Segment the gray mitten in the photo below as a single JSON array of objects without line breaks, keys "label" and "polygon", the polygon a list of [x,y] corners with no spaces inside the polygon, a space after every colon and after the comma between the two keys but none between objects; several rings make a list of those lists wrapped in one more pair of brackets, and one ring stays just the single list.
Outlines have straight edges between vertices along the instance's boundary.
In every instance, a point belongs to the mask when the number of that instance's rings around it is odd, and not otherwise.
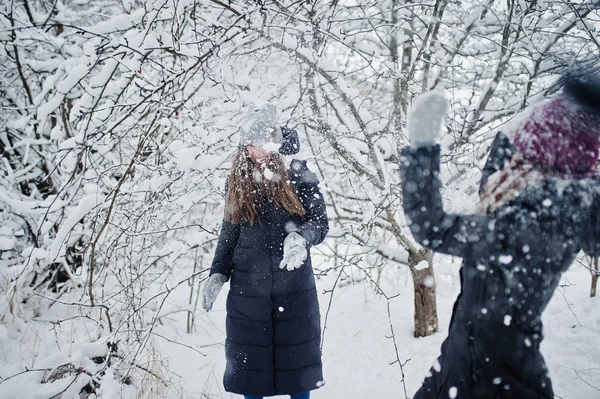
[{"label": "gray mitten", "polygon": [[228,280],[228,277],[219,273],[215,273],[210,275],[203,289],[202,304],[203,309],[207,312],[211,310],[217,296],[225,282]]},{"label": "gray mitten", "polygon": [[307,257],[306,240],[301,235],[296,232],[290,232],[284,240],[284,247],[283,258],[280,264],[280,269],[286,268],[290,271],[301,267]]},{"label": "gray mitten", "polygon": [[411,111],[408,118],[408,134],[412,145],[417,147],[434,144],[441,132],[441,126],[448,107],[448,102],[442,91],[432,90],[416,97],[413,101]]}]

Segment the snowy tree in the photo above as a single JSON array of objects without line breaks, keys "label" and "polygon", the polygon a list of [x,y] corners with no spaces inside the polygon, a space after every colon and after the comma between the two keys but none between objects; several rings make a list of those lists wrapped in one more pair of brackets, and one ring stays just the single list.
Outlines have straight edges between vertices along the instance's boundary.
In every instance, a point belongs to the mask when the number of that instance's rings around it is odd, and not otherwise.
[{"label": "snowy tree", "polygon": [[[91,7],[65,3],[41,2],[13,2],[2,6],[2,89],[3,94],[2,143],[3,162],[2,201],[2,272],[3,278],[2,322],[21,330],[27,324],[38,325],[31,317],[42,317],[56,333],[57,347],[69,344],[56,363],[30,372],[45,373],[39,384],[51,384],[55,394],[93,392],[114,381],[145,391],[148,375],[166,390],[168,385],[158,370],[141,366],[140,359],[148,348],[154,326],[173,309],[165,307],[169,294],[177,287],[200,279],[216,237],[215,230],[220,218],[215,217],[223,184],[223,164],[231,150],[232,115],[239,108],[220,85],[221,52],[234,50],[233,39],[242,40],[243,30],[235,28],[243,19],[218,5],[183,2],[96,3]],[[63,321],[77,319],[77,331],[84,337],[73,345],[63,333]],[[86,366],[75,365],[69,358],[78,351],[91,360]],[[51,308],[67,307],[69,318],[49,312]],[[91,349],[85,342],[98,343]]]},{"label": "snowy tree", "polygon": [[[270,101],[277,105],[284,123],[297,128],[324,187],[333,227],[324,255],[336,258],[336,270],[318,270],[346,275],[349,268],[359,268],[364,278],[378,287],[382,274],[395,274],[397,266],[408,267],[413,278],[415,299],[415,336],[426,336],[438,330],[433,254],[417,246],[410,236],[401,208],[398,149],[406,144],[405,119],[414,95],[441,86],[451,95],[452,110],[442,144],[451,150],[444,164],[454,181],[474,172],[484,156],[492,131],[517,112],[552,90],[549,79],[576,58],[586,58],[597,49],[598,12],[588,2],[544,1],[470,2],[390,0],[384,1],[245,2],[201,1],[100,1],[90,5],[74,1],[24,0],[0,5],[0,91],[2,95],[0,210],[1,322],[21,330],[27,327],[54,331],[58,356],[33,370],[15,369],[15,373],[40,373],[38,381],[55,394],[88,392],[107,395],[114,381],[143,393],[153,380],[163,390],[170,389],[161,361],[147,368],[139,360],[151,351],[154,327],[176,311],[188,313],[188,332],[202,322],[194,318],[197,289],[209,267],[223,208],[223,186],[243,113],[251,103]],[[190,291],[188,307],[168,301],[172,291],[188,286]],[[66,335],[66,321],[72,319],[79,338],[73,341]],[[82,366],[71,361],[74,352],[91,361]]]},{"label": "snowy tree", "polygon": [[[454,150],[448,164],[454,174],[461,174],[480,161],[491,130],[551,89],[546,78],[561,71],[572,59],[595,44],[595,14],[590,4],[566,2],[460,2],[435,1],[426,3],[406,1],[340,3],[323,1],[307,5],[276,2],[263,8],[264,20],[258,31],[272,44],[264,53],[280,50],[290,55],[290,60],[304,67],[297,79],[301,97],[294,111],[305,119],[299,123],[304,127],[320,171],[327,179],[329,199],[334,215],[347,238],[361,249],[347,255],[368,254],[368,263],[380,271],[383,264],[409,265],[415,285],[415,336],[425,336],[437,330],[432,254],[415,246],[406,230],[400,209],[401,194],[397,189],[397,148],[407,144],[404,134],[404,121],[413,96],[430,88],[443,87],[452,95],[455,119],[446,121],[448,134],[444,144]],[[404,252],[389,244],[395,242]],[[338,173],[340,163],[345,173]]]}]

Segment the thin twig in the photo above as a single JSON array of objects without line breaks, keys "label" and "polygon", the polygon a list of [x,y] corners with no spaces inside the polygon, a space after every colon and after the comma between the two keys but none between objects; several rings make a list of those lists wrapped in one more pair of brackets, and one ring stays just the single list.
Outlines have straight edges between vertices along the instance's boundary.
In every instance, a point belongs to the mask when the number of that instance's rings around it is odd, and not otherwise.
[{"label": "thin twig", "polygon": [[345,265],[342,265],[333,286],[331,290],[330,291],[330,295],[327,309],[324,320],[321,341],[320,350],[322,354],[322,349],[324,344],[324,340],[325,334],[327,327],[327,323],[332,304],[334,292],[340,278],[344,270]]},{"label": "thin twig", "polygon": [[412,359],[408,358],[403,364],[399,358],[399,353],[397,344],[394,330],[393,325],[391,318],[390,303],[389,299],[387,302],[387,309],[389,325],[390,325],[391,336],[394,346],[395,351],[396,359],[392,364],[397,363],[400,369],[402,378],[401,381],[403,385],[404,394],[406,399],[408,399],[405,377],[403,366]]},{"label": "thin twig", "polygon": [[185,347],[192,350],[201,355],[205,357],[208,356],[191,346],[177,341],[172,340],[164,336],[153,331],[152,330],[152,334],[157,336],[171,343]]},{"label": "thin twig", "polygon": [[[565,293],[564,294],[563,290],[558,290],[561,294],[563,297],[568,308],[576,320],[579,325],[579,327],[583,327],[577,316],[573,310],[571,306],[571,305],[567,299]],[[565,289],[567,288],[565,287],[564,287]]]}]

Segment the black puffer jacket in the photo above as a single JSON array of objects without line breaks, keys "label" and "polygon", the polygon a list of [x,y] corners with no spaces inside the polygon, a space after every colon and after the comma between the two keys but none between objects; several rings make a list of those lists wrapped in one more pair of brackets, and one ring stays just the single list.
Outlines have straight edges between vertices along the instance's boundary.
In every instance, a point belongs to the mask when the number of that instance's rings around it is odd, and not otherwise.
[{"label": "black puffer jacket", "polygon": [[322,385],[322,368],[320,350],[320,314],[310,254],[300,268],[293,271],[279,268],[283,253],[283,242],[289,232],[296,230],[307,240],[308,247],[321,243],[328,232],[328,220],[323,196],[319,189],[317,176],[306,167],[306,162],[293,160],[290,169],[290,178],[306,211],[302,218],[270,205],[261,210],[259,223],[250,224],[245,221],[235,225],[224,220],[210,274],[220,273],[230,277],[230,289],[227,300],[227,313],[226,326],[227,338],[225,347],[227,363],[224,379],[224,386],[227,391],[244,395],[267,396],[299,393],[315,389]]},{"label": "black puffer jacket", "polygon": [[[553,390],[546,366],[539,349],[543,338],[541,316],[557,285],[562,272],[568,268],[582,248],[591,255],[600,254],[600,240],[599,183],[593,178],[568,180],[549,178],[527,188],[517,197],[489,216],[448,214],[443,210],[438,173],[439,169],[440,150],[438,146],[406,147],[402,153],[402,178],[404,209],[415,240],[433,251],[464,257],[461,273],[461,292],[455,304],[447,338],[442,346],[441,354],[415,398],[553,398]],[[500,135],[495,142],[486,170],[500,169],[513,152],[508,141]]]}]

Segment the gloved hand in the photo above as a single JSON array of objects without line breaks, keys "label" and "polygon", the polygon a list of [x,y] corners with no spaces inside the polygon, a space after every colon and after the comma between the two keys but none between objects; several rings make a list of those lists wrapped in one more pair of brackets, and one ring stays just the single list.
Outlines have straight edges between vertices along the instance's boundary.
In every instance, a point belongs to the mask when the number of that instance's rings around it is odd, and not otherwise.
[{"label": "gloved hand", "polygon": [[412,145],[417,147],[434,144],[441,132],[441,126],[448,107],[448,102],[442,91],[432,90],[416,97],[413,101],[411,110],[408,119],[408,134]]},{"label": "gloved hand", "polygon": [[212,309],[213,304],[224,283],[228,280],[228,277],[222,274],[218,273],[214,273],[209,277],[204,286],[202,296],[202,306],[205,311],[208,312]]},{"label": "gloved hand", "polygon": [[283,258],[280,264],[280,269],[286,268],[290,271],[301,267],[307,257],[306,240],[301,235],[296,232],[290,232],[284,240],[284,249]]}]

